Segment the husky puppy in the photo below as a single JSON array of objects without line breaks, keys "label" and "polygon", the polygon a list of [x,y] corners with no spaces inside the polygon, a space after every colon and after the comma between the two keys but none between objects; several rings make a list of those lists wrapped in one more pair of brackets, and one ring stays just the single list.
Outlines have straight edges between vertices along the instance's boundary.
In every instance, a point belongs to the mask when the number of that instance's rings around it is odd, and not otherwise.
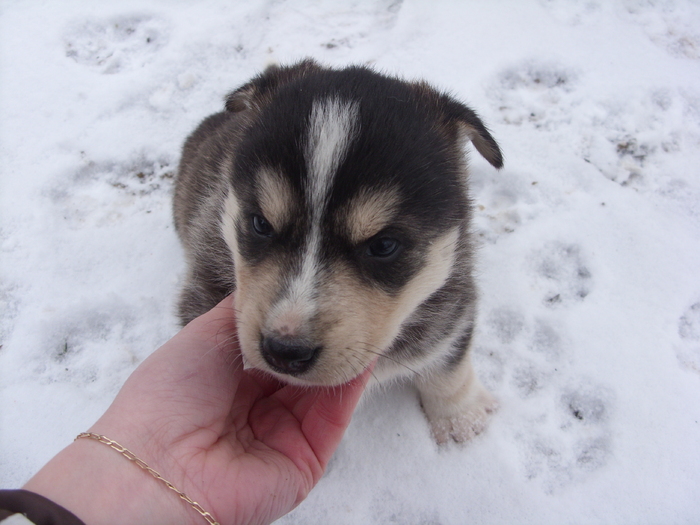
[{"label": "husky puppy", "polygon": [[290,67],[273,66],[226,97],[225,111],[207,117],[184,144],[174,195],[174,220],[186,252],[188,271],[178,310],[183,325],[214,306],[234,290],[240,343],[245,366],[261,369],[289,383],[304,385],[338,385],[351,380],[378,358],[373,375],[380,381],[407,375],[414,379],[436,441],[464,441],[482,430],[496,403],[474,374],[468,351],[474,328],[477,293],[472,274],[471,212],[464,144],[469,141],[496,169],[502,166],[501,150],[477,115],[468,107],[422,82],[412,83],[381,75],[367,68],[327,69],[308,59]]}]

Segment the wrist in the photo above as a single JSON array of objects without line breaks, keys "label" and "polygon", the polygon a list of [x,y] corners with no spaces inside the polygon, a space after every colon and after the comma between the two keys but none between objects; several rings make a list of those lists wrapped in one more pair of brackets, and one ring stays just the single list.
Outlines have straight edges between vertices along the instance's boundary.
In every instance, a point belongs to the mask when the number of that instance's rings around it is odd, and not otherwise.
[{"label": "wrist", "polygon": [[163,483],[105,444],[89,439],[78,439],[59,453],[22,488],[46,497],[73,513],[87,525],[118,524],[179,524],[200,523],[195,512],[182,501]]}]

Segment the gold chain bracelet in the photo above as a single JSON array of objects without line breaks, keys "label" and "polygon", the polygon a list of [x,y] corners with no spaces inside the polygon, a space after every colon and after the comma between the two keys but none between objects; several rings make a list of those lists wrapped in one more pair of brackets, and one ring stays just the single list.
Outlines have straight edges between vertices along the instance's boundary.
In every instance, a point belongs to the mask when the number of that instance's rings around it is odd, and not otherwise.
[{"label": "gold chain bracelet", "polygon": [[178,494],[179,497],[190,505],[195,510],[211,525],[220,525],[209,512],[205,511],[198,503],[190,499],[187,495],[180,491],[158,473],[130,451],[118,443],[104,436],[92,433],[82,432],[74,439],[77,440],[83,438],[92,439],[97,441],[110,447],[141,468],[149,473],[155,478],[161,481],[171,490]]}]

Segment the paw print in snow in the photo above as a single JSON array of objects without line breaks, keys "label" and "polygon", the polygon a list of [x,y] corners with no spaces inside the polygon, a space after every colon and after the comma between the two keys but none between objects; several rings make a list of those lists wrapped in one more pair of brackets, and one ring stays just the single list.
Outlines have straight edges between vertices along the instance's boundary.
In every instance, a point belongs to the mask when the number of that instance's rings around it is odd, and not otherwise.
[{"label": "paw print in snow", "polygon": [[556,330],[549,324],[541,320],[537,320],[535,324],[534,331],[529,346],[530,350],[544,357],[547,362],[556,362],[561,356],[563,352],[563,345],[562,338]]},{"label": "paw print in snow", "polygon": [[475,231],[480,238],[491,243],[496,243],[504,236],[515,232],[524,224],[532,220],[538,213],[537,198],[533,190],[534,183],[529,178],[514,172],[502,172],[496,180],[487,172],[476,170],[470,174],[470,190],[475,198],[476,210],[474,221]]},{"label": "paw print in snow", "polygon": [[502,116],[503,121],[508,124],[519,125],[530,123],[537,129],[551,129],[559,124],[571,122],[571,107],[577,103],[572,95],[577,78],[576,74],[567,68],[554,64],[532,61],[528,61],[502,71],[495,79],[489,92]]},{"label": "paw print in snow", "polygon": [[538,318],[529,330],[528,340],[526,344],[527,352],[519,351],[522,362],[514,366],[512,374],[511,383],[515,390],[522,399],[528,398],[550,386],[556,373],[562,369],[561,358],[564,352],[564,345],[562,336],[547,322]]},{"label": "paw print in snow", "polygon": [[604,385],[588,383],[584,381],[559,391],[557,409],[541,416],[537,421],[530,435],[522,435],[523,468],[527,479],[540,479],[546,492],[552,493],[569,484],[604,466],[610,457],[613,443],[609,426],[610,415],[613,410],[614,400],[614,392]]},{"label": "paw print in snow", "polygon": [[579,246],[555,242],[548,245],[535,257],[534,268],[539,280],[544,283],[544,301],[547,306],[553,307],[570,302],[583,300],[589,295],[592,285],[592,275],[585,262]]},{"label": "paw print in snow", "polygon": [[[313,27],[314,32],[320,40],[322,49],[334,52],[355,48],[359,44],[393,29],[403,5],[403,0],[382,0],[373,2],[352,2],[343,7],[343,3],[338,3],[339,8],[325,13],[323,28],[319,30],[318,26]],[[285,4],[278,8],[272,8],[276,15],[289,19],[288,8]]]},{"label": "paw print in snow", "polygon": [[649,192],[679,200],[693,208],[698,198],[695,178],[673,167],[676,160],[689,154],[698,142],[700,135],[700,120],[697,99],[679,90],[659,89],[648,92],[632,94],[622,99],[614,99],[587,102],[587,116],[581,115],[579,127],[582,132],[580,143],[582,159],[599,170],[607,179],[637,191]]},{"label": "paw print in snow", "polygon": [[523,315],[517,311],[504,307],[493,310],[488,318],[487,323],[501,343],[505,344],[512,343],[519,334],[523,331],[525,323]]},{"label": "paw print in snow", "polygon": [[104,226],[119,222],[135,213],[150,213],[151,207],[158,206],[169,196],[174,176],[174,169],[171,161],[166,158],[137,157],[128,162],[92,161],[83,155],[81,166],[72,173],[70,191],[66,190],[65,180],[47,193],[55,205],[57,213],[67,226],[73,228],[82,228],[89,225]]},{"label": "paw print in snow", "polygon": [[89,20],[73,26],[65,36],[65,55],[78,63],[95,69],[102,73],[111,74],[117,73],[134,66],[144,65],[146,57],[160,48],[165,42],[165,24],[156,18],[132,16],[134,17],[121,17],[99,21]]},{"label": "paw print in snow", "polygon": [[676,353],[679,360],[683,367],[696,372],[700,374],[700,301],[689,307],[680,318],[678,324],[678,334],[680,338],[680,344],[676,344]]},{"label": "paw print in snow", "polygon": [[693,341],[700,341],[700,303],[695,303],[690,307],[680,319],[679,324],[679,334],[683,339]]},{"label": "paw print in snow", "polygon": [[[570,343],[560,315],[552,311],[531,317],[516,307],[504,305],[493,309],[486,314],[483,324],[485,335],[491,338],[490,347],[474,346],[474,364],[487,384],[499,397],[512,418],[517,419],[511,438],[519,452],[524,477],[537,483],[547,493],[554,493],[566,486],[584,479],[592,472],[604,467],[611,456],[614,440],[610,425],[614,418],[615,390],[609,386],[577,376],[571,366]],[[539,275],[553,284],[562,301],[573,300],[584,285],[579,280],[578,274],[585,273],[584,282],[591,278],[584,270],[583,258],[577,246],[553,242],[539,253],[534,263]]]},{"label": "paw print in snow", "polygon": [[[8,337],[12,330],[13,323],[15,318],[19,312],[21,302],[17,296],[17,285],[7,283],[0,279],[0,349],[2,349],[3,343]],[[0,254],[3,250],[3,241],[5,240],[2,231],[0,231]]]},{"label": "paw print in snow", "polygon": [[561,397],[561,402],[565,412],[583,424],[596,424],[604,422],[608,416],[605,398],[599,390],[583,387],[565,392]]},{"label": "paw print in snow", "polygon": [[662,48],[673,57],[697,60],[700,59],[700,33],[697,27],[697,21],[700,14],[700,7],[694,2],[664,2],[662,7],[654,2],[627,2],[625,6],[626,14],[643,28],[649,38],[653,43]]},{"label": "paw print in snow", "polygon": [[530,363],[514,369],[511,382],[516,391],[521,398],[525,399],[529,398],[543,389],[545,385],[549,380],[548,374],[540,368]]}]

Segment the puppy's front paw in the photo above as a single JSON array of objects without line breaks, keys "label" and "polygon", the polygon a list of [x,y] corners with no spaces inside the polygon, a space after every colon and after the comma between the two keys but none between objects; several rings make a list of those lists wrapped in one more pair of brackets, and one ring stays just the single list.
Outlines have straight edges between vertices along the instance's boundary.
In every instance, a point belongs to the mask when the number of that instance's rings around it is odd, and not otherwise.
[{"label": "puppy's front paw", "polygon": [[498,408],[498,401],[480,384],[472,386],[467,396],[457,400],[432,397],[423,397],[423,407],[431,427],[432,435],[438,444],[444,444],[451,439],[456,442],[461,443],[471,439],[486,429],[488,425],[490,415]]}]

